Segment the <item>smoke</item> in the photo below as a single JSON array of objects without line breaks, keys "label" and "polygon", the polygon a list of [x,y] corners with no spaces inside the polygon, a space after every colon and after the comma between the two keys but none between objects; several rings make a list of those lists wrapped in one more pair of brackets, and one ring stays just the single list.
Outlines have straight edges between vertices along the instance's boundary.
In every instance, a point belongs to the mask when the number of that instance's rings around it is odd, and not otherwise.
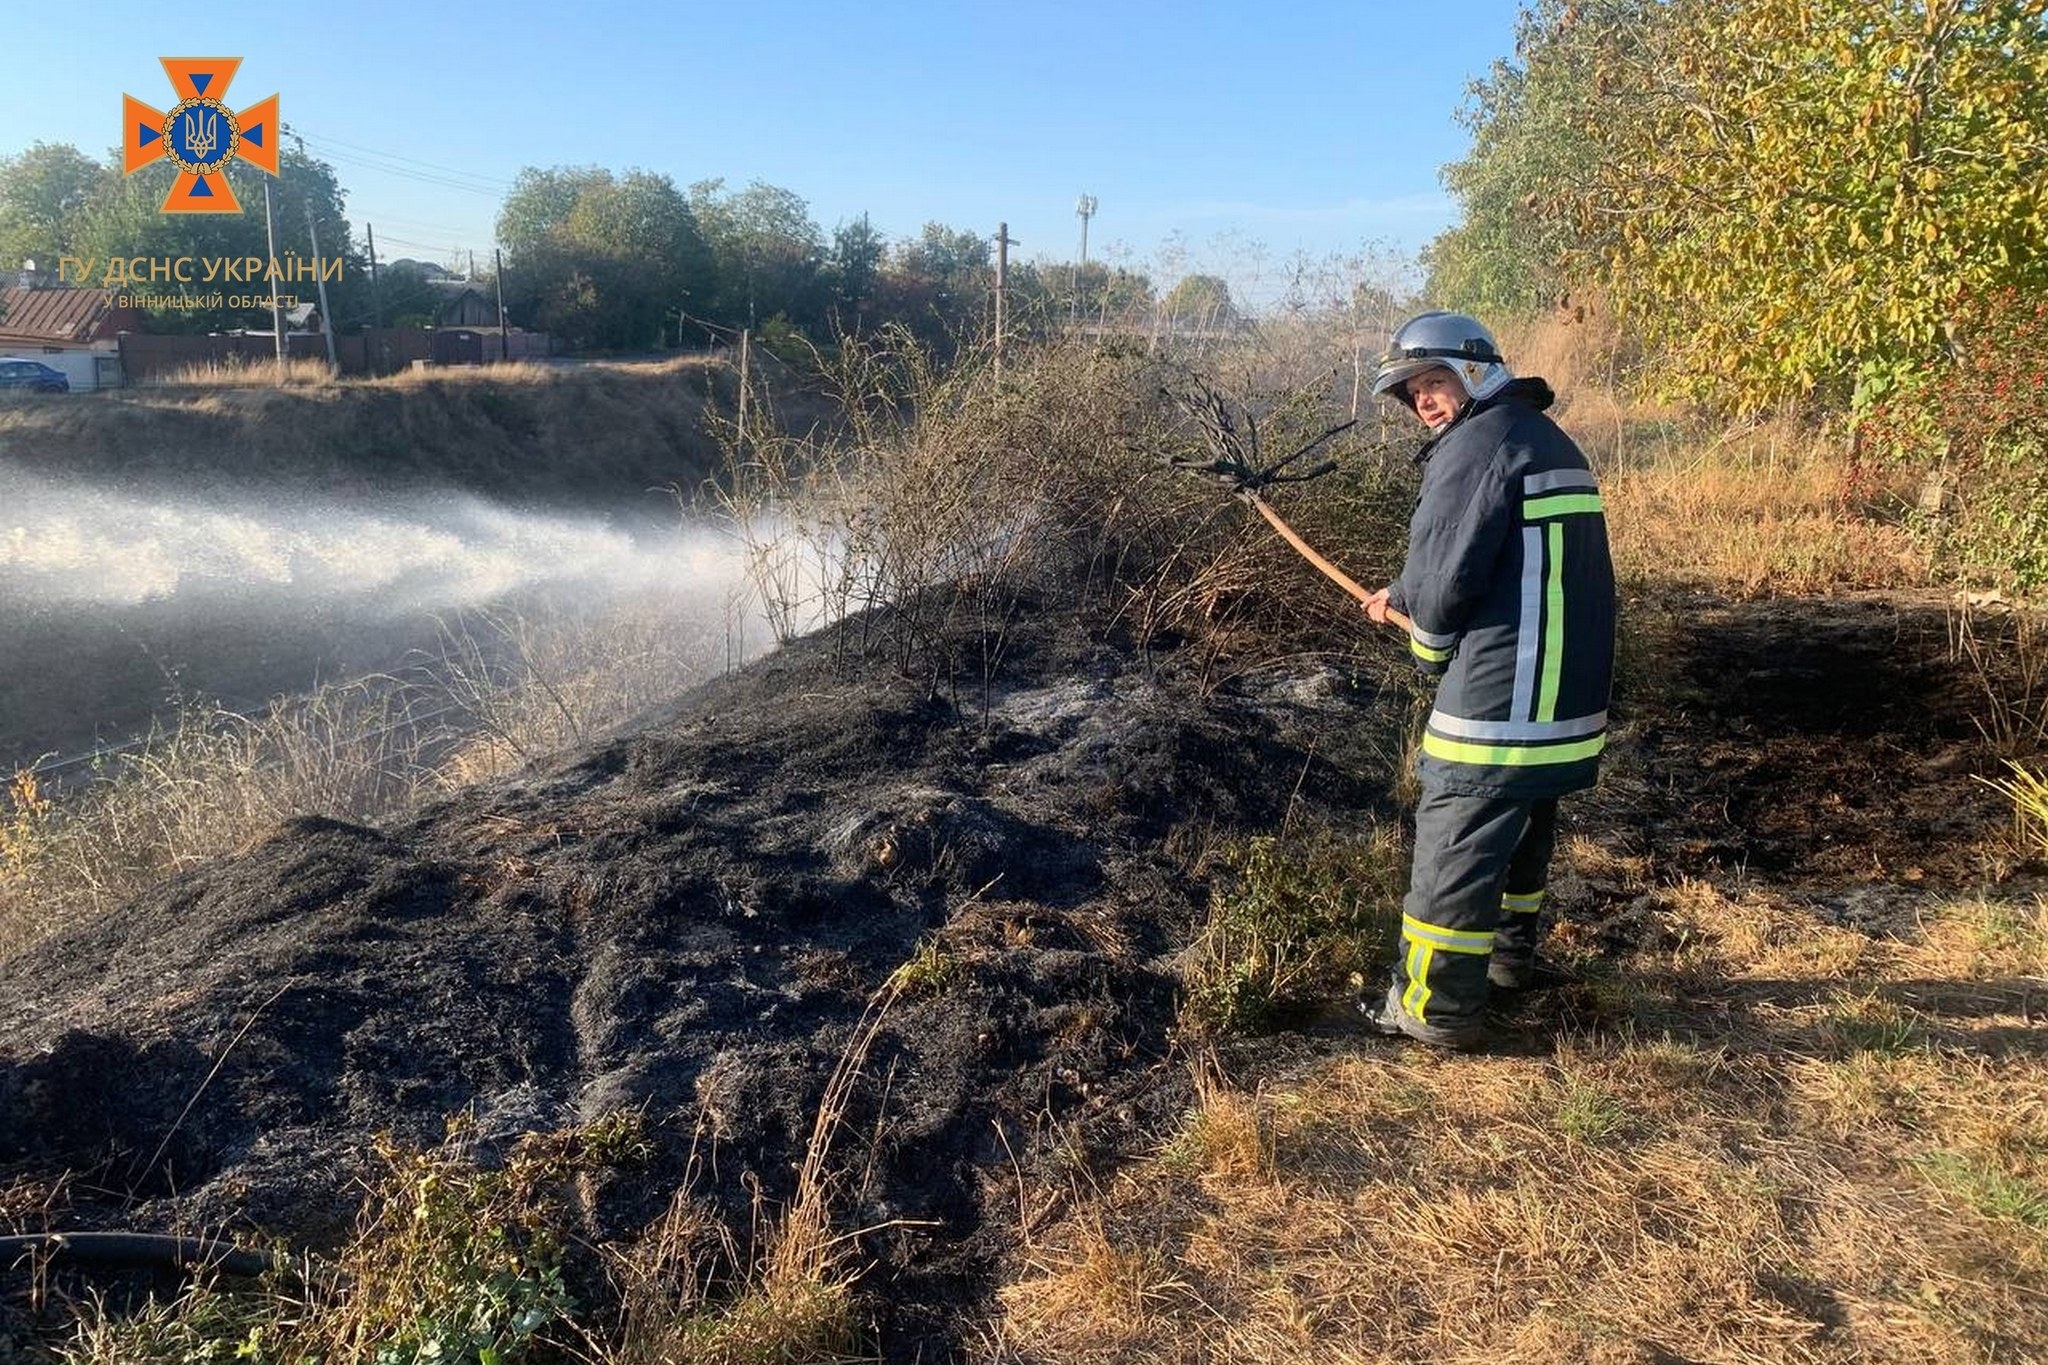
[{"label": "smoke", "polygon": [[636,537],[596,517],[516,511],[466,496],[414,497],[372,510],[304,499],[139,496],[115,490],[59,484],[0,467],[0,598],[18,606],[122,607],[257,595],[397,613],[482,604],[535,588],[572,587],[598,598],[680,589],[717,597],[742,590],[745,556],[736,542],[704,528]]}]

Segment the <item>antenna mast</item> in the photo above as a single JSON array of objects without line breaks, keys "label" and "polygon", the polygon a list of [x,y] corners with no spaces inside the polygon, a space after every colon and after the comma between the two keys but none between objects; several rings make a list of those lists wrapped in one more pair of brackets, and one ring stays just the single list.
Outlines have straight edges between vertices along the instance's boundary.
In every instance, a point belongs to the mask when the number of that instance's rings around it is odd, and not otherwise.
[{"label": "antenna mast", "polygon": [[1072,304],[1073,316],[1078,317],[1081,276],[1087,263],[1088,250],[1087,246],[1089,221],[1096,212],[1098,203],[1095,196],[1084,193],[1077,200],[1075,211],[1081,222],[1080,237],[1080,258],[1075,273]]}]

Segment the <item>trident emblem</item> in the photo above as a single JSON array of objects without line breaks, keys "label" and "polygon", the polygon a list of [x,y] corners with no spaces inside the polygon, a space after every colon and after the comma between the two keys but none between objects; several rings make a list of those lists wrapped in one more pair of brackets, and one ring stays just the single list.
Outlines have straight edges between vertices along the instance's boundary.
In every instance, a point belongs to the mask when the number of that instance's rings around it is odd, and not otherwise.
[{"label": "trident emblem", "polygon": [[180,100],[167,114],[127,95],[123,101],[124,174],[132,174],[167,160],[177,171],[162,208],[166,212],[240,213],[241,208],[225,170],[239,158],[275,177],[279,172],[279,112],[276,94],[236,113],[223,102],[241,58],[162,58],[162,64]]},{"label": "trident emblem", "polygon": [[204,162],[210,161],[217,146],[218,124],[218,115],[210,109],[195,109],[187,112],[184,117],[184,142],[196,161]]}]

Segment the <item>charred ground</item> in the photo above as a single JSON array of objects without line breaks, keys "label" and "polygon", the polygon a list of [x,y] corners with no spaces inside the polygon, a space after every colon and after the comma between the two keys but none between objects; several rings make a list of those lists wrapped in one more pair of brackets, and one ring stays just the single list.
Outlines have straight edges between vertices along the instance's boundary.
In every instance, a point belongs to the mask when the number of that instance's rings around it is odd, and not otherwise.
[{"label": "charred ground", "polygon": [[[327,1247],[344,1234],[375,1171],[372,1136],[434,1144],[451,1114],[473,1113],[481,1151],[626,1109],[646,1115],[653,1156],[587,1189],[582,1234],[592,1245],[633,1236],[688,1178],[741,1229],[754,1195],[787,1200],[829,1076],[879,991],[900,985],[848,1108],[844,1227],[866,1228],[862,1310],[888,1359],[960,1354],[1020,1238],[1017,1182],[1139,1151],[1169,1130],[1189,1100],[1189,1068],[1176,1059],[1177,958],[1206,910],[1208,849],[1220,838],[1395,812],[1388,793],[1408,707],[1376,639],[1216,681],[1200,650],[1139,646],[1105,623],[1063,611],[1026,610],[986,688],[913,682],[839,633],[816,636],[705,687],[605,743],[385,830],[302,820],[0,968],[0,1162],[17,1187],[51,1191],[43,1217],[60,1226],[203,1230]],[[1973,773],[1994,766],[1970,718],[1972,680],[1952,662],[1941,603],[1872,598],[1743,606],[1668,598],[1632,603],[1633,660],[1609,779],[1576,813],[1576,831],[1664,884],[1691,877],[1762,879],[1836,924],[1901,933],[1919,896],[1983,878],[1973,847],[2005,817]],[[1586,866],[1561,880],[1566,949],[1584,962],[1653,933],[1640,881]],[[1539,1050],[1604,1020],[1598,992],[1570,985],[1503,1022],[1502,1047]],[[1237,1068],[1271,1055],[1387,1046],[1330,1021],[1231,1054]]]}]

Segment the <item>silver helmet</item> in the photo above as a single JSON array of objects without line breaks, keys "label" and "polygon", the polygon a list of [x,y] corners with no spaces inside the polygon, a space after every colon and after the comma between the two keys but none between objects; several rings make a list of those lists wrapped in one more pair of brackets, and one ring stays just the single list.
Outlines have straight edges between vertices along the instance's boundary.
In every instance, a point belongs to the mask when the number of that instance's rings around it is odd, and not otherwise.
[{"label": "silver helmet", "polygon": [[1405,380],[1438,365],[1456,374],[1470,398],[1479,399],[1494,395],[1514,378],[1489,331],[1472,316],[1439,310],[1422,313],[1407,321],[1395,332],[1389,347],[1379,361],[1372,391],[1375,396],[1390,394],[1413,408],[1404,388]]}]

